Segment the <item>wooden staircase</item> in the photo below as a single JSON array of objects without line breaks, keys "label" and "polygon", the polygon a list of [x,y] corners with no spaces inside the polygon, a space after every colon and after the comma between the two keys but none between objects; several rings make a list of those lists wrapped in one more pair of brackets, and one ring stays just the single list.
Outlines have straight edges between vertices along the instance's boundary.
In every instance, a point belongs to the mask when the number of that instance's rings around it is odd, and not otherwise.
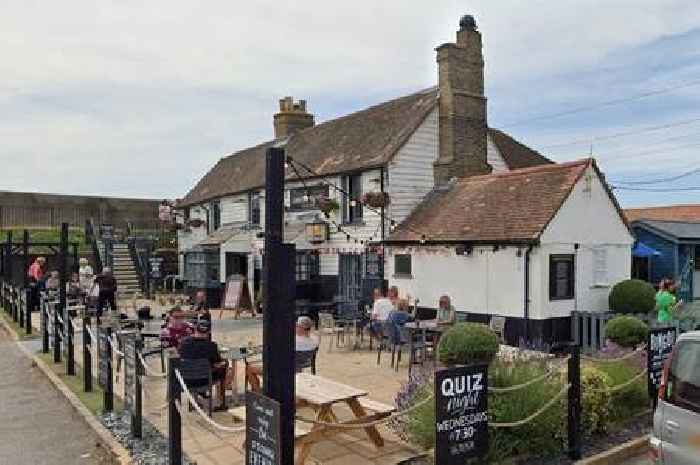
[{"label": "wooden staircase", "polygon": [[137,271],[132,259],[127,243],[113,242],[112,258],[113,264],[112,268],[113,274],[117,281],[118,289],[118,298],[123,299],[128,299],[133,297],[137,293],[142,293],[142,289]]}]

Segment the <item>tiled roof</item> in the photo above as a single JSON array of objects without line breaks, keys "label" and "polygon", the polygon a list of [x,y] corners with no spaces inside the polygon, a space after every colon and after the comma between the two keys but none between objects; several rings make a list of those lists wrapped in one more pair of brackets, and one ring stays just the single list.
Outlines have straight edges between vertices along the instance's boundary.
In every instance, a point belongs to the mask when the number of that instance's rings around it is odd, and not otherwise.
[{"label": "tiled roof", "polygon": [[692,240],[696,241],[700,240],[700,222],[669,221],[657,220],[645,220],[647,219],[634,222],[633,226],[639,225],[643,227],[646,225],[669,235],[679,240]]},{"label": "tiled roof", "polygon": [[[322,175],[326,175],[381,166],[389,161],[437,105],[439,95],[437,88],[432,88],[383,103],[303,130],[291,136],[286,145],[287,154]],[[264,183],[265,151],[277,141],[269,141],[222,158],[177,205],[184,206],[192,205],[211,199],[262,187]],[[498,130],[489,128],[489,132],[510,170],[553,162]]]},{"label": "tiled roof", "polygon": [[489,128],[489,134],[502,156],[508,168],[512,170],[546,164],[552,164],[553,162],[536,151],[533,150],[516,140],[509,135],[497,129]]},{"label": "tiled roof", "polygon": [[544,165],[512,171],[460,179],[445,189],[433,191],[420,205],[389,237],[389,242],[419,241],[424,233],[426,241],[472,241],[477,242],[520,241],[527,242],[537,240],[566,199],[576,183],[589,166],[595,166],[592,158],[568,163]]},{"label": "tiled roof", "polygon": [[654,207],[625,209],[624,214],[630,222],[644,219],[655,220],[700,222],[700,203],[693,205],[677,205]]},{"label": "tiled roof", "polygon": [[[437,90],[432,88],[393,100],[302,130],[290,137],[286,146],[287,154],[322,175],[380,166],[388,162],[437,104]],[[179,204],[183,206],[199,203],[205,200],[264,186],[265,150],[276,142],[270,141],[260,145],[237,152],[220,160],[197,184]]]}]

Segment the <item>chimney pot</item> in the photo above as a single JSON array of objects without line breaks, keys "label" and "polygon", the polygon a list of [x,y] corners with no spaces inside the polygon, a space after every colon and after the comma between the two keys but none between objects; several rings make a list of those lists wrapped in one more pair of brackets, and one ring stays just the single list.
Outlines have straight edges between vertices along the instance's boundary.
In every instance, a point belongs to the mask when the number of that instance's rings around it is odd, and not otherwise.
[{"label": "chimney pot", "polygon": [[273,118],[275,140],[287,137],[298,131],[314,126],[314,116],[306,111],[306,100],[300,100],[296,103],[291,95],[279,100],[280,110]]}]

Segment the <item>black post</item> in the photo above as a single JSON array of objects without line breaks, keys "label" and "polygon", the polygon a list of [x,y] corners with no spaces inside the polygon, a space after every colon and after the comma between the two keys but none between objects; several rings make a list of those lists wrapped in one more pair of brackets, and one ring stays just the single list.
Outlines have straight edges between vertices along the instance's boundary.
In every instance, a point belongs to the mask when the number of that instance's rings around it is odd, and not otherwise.
[{"label": "black post", "polygon": [[67,304],[66,291],[66,285],[68,280],[67,271],[67,260],[69,252],[69,236],[68,223],[63,222],[61,226],[60,243],[59,270],[60,277],[59,286],[59,296],[62,314],[64,323],[63,330],[67,352],[66,369],[68,375],[75,375],[75,366],[73,336],[73,328]]},{"label": "black post", "polygon": [[[23,239],[22,248],[24,261],[23,274],[23,285],[22,294],[24,298],[25,305],[21,312],[20,321],[20,327],[25,327],[27,334],[31,334],[31,309],[33,301],[27,293],[27,289],[29,288],[29,284],[28,270],[30,265],[29,254],[29,232],[26,228],[23,232]],[[19,302],[23,302],[21,298]]]},{"label": "black post", "polygon": [[[132,406],[131,419],[131,433],[134,438],[142,438],[142,396],[141,377],[145,371],[145,369],[142,365],[140,359],[140,354],[142,353],[143,341],[141,337],[137,336],[134,342],[135,345],[134,350],[134,371],[135,369],[134,378],[134,405]],[[126,369],[126,360],[125,362],[125,371]]]},{"label": "black post", "polygon": [[[111,339],[111,328],[106,326],[104,335],[108,339],[100,342],[104,347],[104,352],[100,352],[100,356],[104,355],[106,358],[105,365],[107,373],[104,379],[103,394],[103,409],[106,413],[112,411],[114,407],[113,378],[112,349],[110,341]],[[104,361],[100,360],[101,364]]]},{"label": "black post", "polygon": [[6,280],[11,286],[14,282],[13,270],[12,247],[12,230],[7,231],[6,248],[6,255],[7,273]]},{"label": "black post", "polygon": [[93,343],[89,330],[91,323],[90,317],[86,311],[82,318],[83,351],[83,364],[84,392],[92,392],[92,355],[91,350],[95,350],[96,345],[91,344]]},{"label": "black post", "polygon": [[181,396],[181,387],[175,375],[175,370],[178,370],[180,366],[180,359],[171,355],[168,359],[168,392],[168,449],[169,465],[182,465],[181,419],[180,414],[176,406],[176,402],[180,402]]},{"label": "black post", "polygon": [[79,272],[79,263],[78,244],[73,242],[72,247],[73,262],[72,264],[71,271],[76,273]]},{"label": "black post", "polygon": [[40,318],[41,322],[40,324],[42,335],[42,353],[47,354],[49,351],[49,343],[48,320],[48,316],[46,312],[46,308],[48,305],[47,299],[40,297],[40,302],[39,306]]},{"label": "black post", "polygon": [[146,247],[145,261],[144,268],[144,285],[145,289],[146,299],[151,299],[151,266],[150,262],[151,254],[151,242],[149,241]]},{"label": "black post", "polygon": [[26,317],[25,326],[26,334],[28,335],[32,334],[32,314],[33,306],[35,295],[34,290],[29,288],[25,288],[22,292],[24,292],[25,300],[25,319]]},{"label": "black post", "polygon": [[281,414],[280,423],[280,465],[293,465],[294,461],[295,371],[294,364],[295,345],[294,341],[295,251],[294,245],[283,245],[284,187],[284,176],[285,150],[280,148],[268,148],[266,154],[266,195],[264,275],[263,350],[263,370],[264,394],[280,403]]},{"label": "black post", "polygon": [[57,304],[54,304],[53,319],[54,345],[53,343],[53,355],[54,363],[61,363],[61,337],[59,317],[60,307],[60,303]]},{"label": "black post", "polygon": [[570,350],[570,358],[568,364],[568,382],[571,386],[568,392],[568,433],[569,457],[573,460],[577,460],[581,458],[581,391],[580,364],[580,346],[571,343]]}]

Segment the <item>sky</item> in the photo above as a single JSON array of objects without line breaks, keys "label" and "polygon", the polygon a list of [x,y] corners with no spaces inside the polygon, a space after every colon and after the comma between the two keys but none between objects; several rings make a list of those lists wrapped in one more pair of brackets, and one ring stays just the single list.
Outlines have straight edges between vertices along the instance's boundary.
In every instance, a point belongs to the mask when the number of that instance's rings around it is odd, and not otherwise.
[{"label": "sky", "polygon": [[[434,46],[454,40],[461,14],[473,14],[483,36],[489,125],[503,130],[557,162],[595,156],[623,206],[700,203],[700,171],[676,180],[671,179],[700,167],[700,11],[695,0],[533,0],[417,1],[377,0],[280,2],[258,0],[245,2],[153,0],[39,2],[28,0],[0,0],[0,190],[10,190],[157,198],[181,198],[218,159],[237,150],[272,138],[272,119],[279,98],[289,95],[306,100],[318,123],[437,83]],[[672,193],[621,189],[691,189]]]}]

